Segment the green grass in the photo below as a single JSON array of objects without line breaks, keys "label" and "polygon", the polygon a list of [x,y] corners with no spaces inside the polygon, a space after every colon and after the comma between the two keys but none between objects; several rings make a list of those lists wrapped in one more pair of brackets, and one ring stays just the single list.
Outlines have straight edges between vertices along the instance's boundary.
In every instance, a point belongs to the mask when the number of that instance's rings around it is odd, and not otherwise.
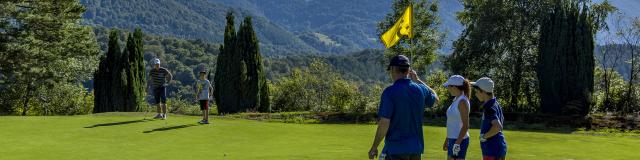
[{"label": "green grass", "polygon": [[[141,113],[111,113],[97,115],[41,117],[0,117],[0,159],[150,159],[154,160],[161,159],[177,160],[182,159],[224,159],[226,154],[226,159],[309,159],[320,160],[347,159],[365,159],[375,131],[375,125],[331,124],[294,124],[223,118],[214,118],[211,125],[196,125],[200,117],[190,116],[171,116],[165,121],[160,120],[144,121]],[[627,136],[599,136],[580,134],[528,132],[506,130],[506,134],[509,147],[508,159],[595,159],[640,159],[640,138]],[[425,126],[425,153],[422,159],[445,159],[445,154],[441,148],[446,130],[442,127]],[[480,159],[480,151],[478,141],[472,138],[468,159]],[[470,130],[472,137],[477,137],[479,130]]]}]

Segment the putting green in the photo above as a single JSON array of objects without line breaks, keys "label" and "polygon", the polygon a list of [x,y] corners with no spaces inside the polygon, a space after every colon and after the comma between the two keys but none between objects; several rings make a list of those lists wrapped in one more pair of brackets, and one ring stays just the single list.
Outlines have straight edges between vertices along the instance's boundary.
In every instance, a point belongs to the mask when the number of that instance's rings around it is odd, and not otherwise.
[{"label": "putting green", "polygon": [[[20,117],[10,116],[0,117],[0,159],[132,159],[149,159],[153,160],[164,159],[172,160],[187,159],[265,159],[320,159],[324,160],[343,159],[365,159],[375,131],[375,125],[335,124],[292,124],[221,118],[214,118],[211,125],[200,125],[196,123],[200,117],[170,115],[168,120],[143,120],[142,113],[109,113],[96,115],[39,117]],[[509,148],[508,159],[595,159],[640,159],[640,138],[613,136],[596,136],[576,134],[530,132],[505,130]],[[445,153],[441,149],[446,130],[442,127],[424,126],[425,134],[425,153],[422,159],[445,159]],[[478,130],[471,130],[471,146],[468,152],[468,159],[480,159],[480,151],[477,139]]]}]

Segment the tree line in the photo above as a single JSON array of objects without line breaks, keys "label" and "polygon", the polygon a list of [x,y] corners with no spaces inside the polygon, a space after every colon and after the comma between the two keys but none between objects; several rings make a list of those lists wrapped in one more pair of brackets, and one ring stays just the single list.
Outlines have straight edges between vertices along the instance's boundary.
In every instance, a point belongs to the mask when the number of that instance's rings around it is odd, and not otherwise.
[{"label": "tree line", "polygon": [[595,66],[594,49],[595,44],[594,39],[597,31],[606,27],[605,18],[616,9],[606,1],[599,3],[588,1],[563,0],[509,1],[482,1],[464,0],[465,9],[458,14],[458,18],[464,25],[465,29],[459,39],[454,42],[454,53],[446,59],[445,65],[451,72],[462,74],[472,79],[487,76],[499,80],[496,93],[507,111],[543,113],[557,115],[585,115],[591,112],[591,108],[595,101],[593,97],[594,89]]},{"label": "tree line", "polygon": [[[470,79],[488,76],[498,80],[496,94],[508,112],[544,113],[558,115],[583,115],[596,112],[630,113],[638,111],[639,79],[638,47],[640,43],[640,21],[636,18],[616,22],[625,24],[606,24],[604,20],[616,9],[607,2],[596,3],[575,0],[495,1],[463,0],[465,8],[456,15],[466,29],[454,43],[454,52],[449,56],[438,56],[444,35],[439,31],[438,2],[399,0],[393,2],[393,11],[378,24],[378,31],[383,32],[409,3],[415,3],[417,37],[404,40],[390,50],[367,50],[346,55],[262,57],[251,17],[246,17],[236,29],[234,13],[228,13],[222,45],[201,40],[187,40],[164,36],[144,35],[139,28],[130,33],[121,33],[116,28],[108,32],[105,28],[82,26],[78,21],[85,8],[75,1],[53,2],[1,2],[0,37],[0,105],[0,113],[30,115],[83,114],[90,112],[125,111],[138,111],[147,99],[145,78],[150,66],[144,63],[159,57],[175,76],[168,89],[170,101],[186,101],[193,96],[193,83],[198,72],[205,68],[209,73],[208,77],[215,85],[216,102],[219,113],[297,111],[374,112],[379,99],[377,94],[389,81],[384,69],[388,55],[410,54],[417,69],[423,73],[431,85],[438,85],[450,74],[461,74]],[[603,32],[612,32],[616,40],[606,41],[612,45],[595,46],[594,36]],[[442,100],[440,106],[448,106],[446,91],[435,86]],[[439,71],[431,70],[434,62],[443,62],[445,69]],[[625,26],[615,31],[607,31],[607,25]],[[624,71],[615,69],[625,65]]]}]

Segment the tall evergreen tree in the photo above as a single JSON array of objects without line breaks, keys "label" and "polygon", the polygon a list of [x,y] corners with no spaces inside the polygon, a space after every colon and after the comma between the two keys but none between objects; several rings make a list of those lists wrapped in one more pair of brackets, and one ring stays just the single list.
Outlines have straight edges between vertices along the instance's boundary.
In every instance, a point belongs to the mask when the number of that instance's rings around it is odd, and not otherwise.
[{"label": "tall evergreen tree", "polygon": [[136,29],[133,34],[129,32],[124,50],[120,50],[119,38],[120,32],[114,29],[110,32],[107,54],[102,57],[98,70],[94,73],[95,77],[94,82],[95,93],[94,102],[95,102],[94,113],[105,112],[114,112],[118,111],[127,112],[136,111],[140,106],[146,93],[145,90],[146,86],[145,69],[143,55],[143,35],[141,29]]},{"label": "tall evergreen tree", "polygon": [[218,94],[220,91],[221,84],[222,76],[222,69],[221,64],[222,66],[224,62],[220,59],[225,57],[224,52],[223,54],[224,49],[223,45],[220,45],[219,48],[218,56],[216,60],[216,64],[215,67],[216,69],[214,73],[214,78],[212,82],[213,82],[214,90],[213,92],[214,100],[218,108],[219,113],[221,108],[221,103],[220,94]]},{"label": "tall evergreen tree", "polygon": [[216,71],[214,79],[214,94],[219,113],[235,113],[250,110],[256,110],[264,112],[269,111],[269,106],[268,87],[265,74],[263,70],[262,59],[259,50],[258,40],[251,21],[251,17],[245,17],[237,34],[235,32],[234,21],[235,19],[232,12],[227,13],[227,26],[225,30],[224,45],[220,46],[220,53],[217,60]]},{"label": "tall evergreen tree", "polygon": [[127,73],[126,71],[128,63],[127,61],[128,57],[123,52],[120,48],[119,39],[120,33],[117,29],[110,32],[108,48],[106,56],[100,64],[104,64],[104,66],[100,66],[98,71],[96,71],[96,75],[100,75],[94,83],[94,87],[98,86],[100,88],[96,88],[94,101],[96,102],[94,109],[94,113],[103,112],[125,111],[126,99],[125,99],[127,91],[126,89],[127,85]]},{"label": "tall evergreen tree", "polygon": [[243,84],[243,99],[241,107],[243,109],[251,109],[263,112],[269,112],[268,100],[268,88],[265,75],[263,71],[262,60],[259,50],[258,41],[252,23],[252,18],[247,15],[241,25],[238,34],[238,47],[242,56],[242,60],[246,67],[246,71],[242,71],[246,74],[246,78]]},{"label": "tall evergreen tree", "polygon": [[124,52],[127,52],[127,65],[125,70],[127,74],[127,79],[126,92],[125,99],[126,103],[123,108],[123,111],[136,111],[140,106],[143,102],[143,98],[145,94],[145,68],[144,68],[142,32],[140,28],[137,28],[134,33],[130,33],[127,40],[126,47]]},{"label": "tall evergreen tree", "polygon": [[135,32],[134,33],[134,37],[136,44],[137,50],[136,48],[135,60],[137,67],[137,79],[136,83],[138,84],[136,93],[137,95],[137,107],[135,107],[136,110],[140,110],[142,106],[139,106],[144,103],[144,99],[146,92],[146,84],[147,86],[146,77],[146,72],[144,60],[144,40],[143,38],[144,36],[142,31],[141,28],[136,28]]},{"label": "tall evergreen tree", "polygon": [[591,100],[591,96],[594,89],[594,68],[595,64],[594,55],[594,35],[604,21],[600,20],[606,18],[606,13],[590,11],[591,6],[587,6],[585,2],[570,0],[556,0],[551,11],[549,11],[541,26],[540,31],[539,52],[537,68],[537,73],[540,85],[541,107],[542,112],[546,113],[567,115],[572,114],[586,115],[590,110]]},{"label": "tall evergreen tree", "polygon": [[239,107],[238,107],[241,95],[240,90],[242,70],[240,69],[241,57],[237,52],[236,43],[236,35],[234,23],[235,19],[233,12],[228,12],[226,18],[227,22],[224,35],[224,42],[221,48],[216,68],[215,81],[215,95],[219,113],[235,113],[239,111]]},{"label": "tall evergreen tree", "polygon": [[119,30],[115,29],[110,32],[109,36],[108,47],[106,54],[102,56],[98,69],[94,74],[94,113],[107,112],[112,111],[116,111],[112,102],[112,91],[111,80],[113,70],[112,70],[117,52],[120,52],[119,42],[119,38],[118,38],[120,34]]},{"label": "tall evergreen tree", "polygon": [[94,105],[93,112],[96,113],[101,112],[105,112],[103,111],[108,105],[108,95],[106,95],[108,89],[107,85],[105,85],[106,73],[108,71],[106,68],[107,64],[106,63],[106,56],[101,56],[100,61],[98,68],[94,73],[94,79],[93,83],[94,93]]},{"label": "tall evergreen tree", "polygon": [[111,99],[111,104],[114,109],[116,109],[112,111],[124,111],[125,106],[126,102],[125,97],[126,94],[127,80],[126,66],[128,65],[128,58],[127,53],[120,49],[119,43],[115,49],[114,49],[112,62],[110,68],[111,72],[110,83],[111,91],[110,95]]}]

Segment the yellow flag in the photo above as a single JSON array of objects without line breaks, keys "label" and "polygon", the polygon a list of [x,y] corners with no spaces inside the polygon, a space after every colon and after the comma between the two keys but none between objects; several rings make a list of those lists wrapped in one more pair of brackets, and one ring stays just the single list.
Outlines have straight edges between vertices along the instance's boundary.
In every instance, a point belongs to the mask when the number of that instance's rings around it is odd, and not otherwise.
[{"label": "yellow flag", "polygon": [[387,49],[395,45],[402,37],[403,36],[408,36],[409,38],[413,38],[412,24],[413,22],[412,5],[409,5],[404,12],[398,21],[387,31],[381,36],[381,39]]}]

